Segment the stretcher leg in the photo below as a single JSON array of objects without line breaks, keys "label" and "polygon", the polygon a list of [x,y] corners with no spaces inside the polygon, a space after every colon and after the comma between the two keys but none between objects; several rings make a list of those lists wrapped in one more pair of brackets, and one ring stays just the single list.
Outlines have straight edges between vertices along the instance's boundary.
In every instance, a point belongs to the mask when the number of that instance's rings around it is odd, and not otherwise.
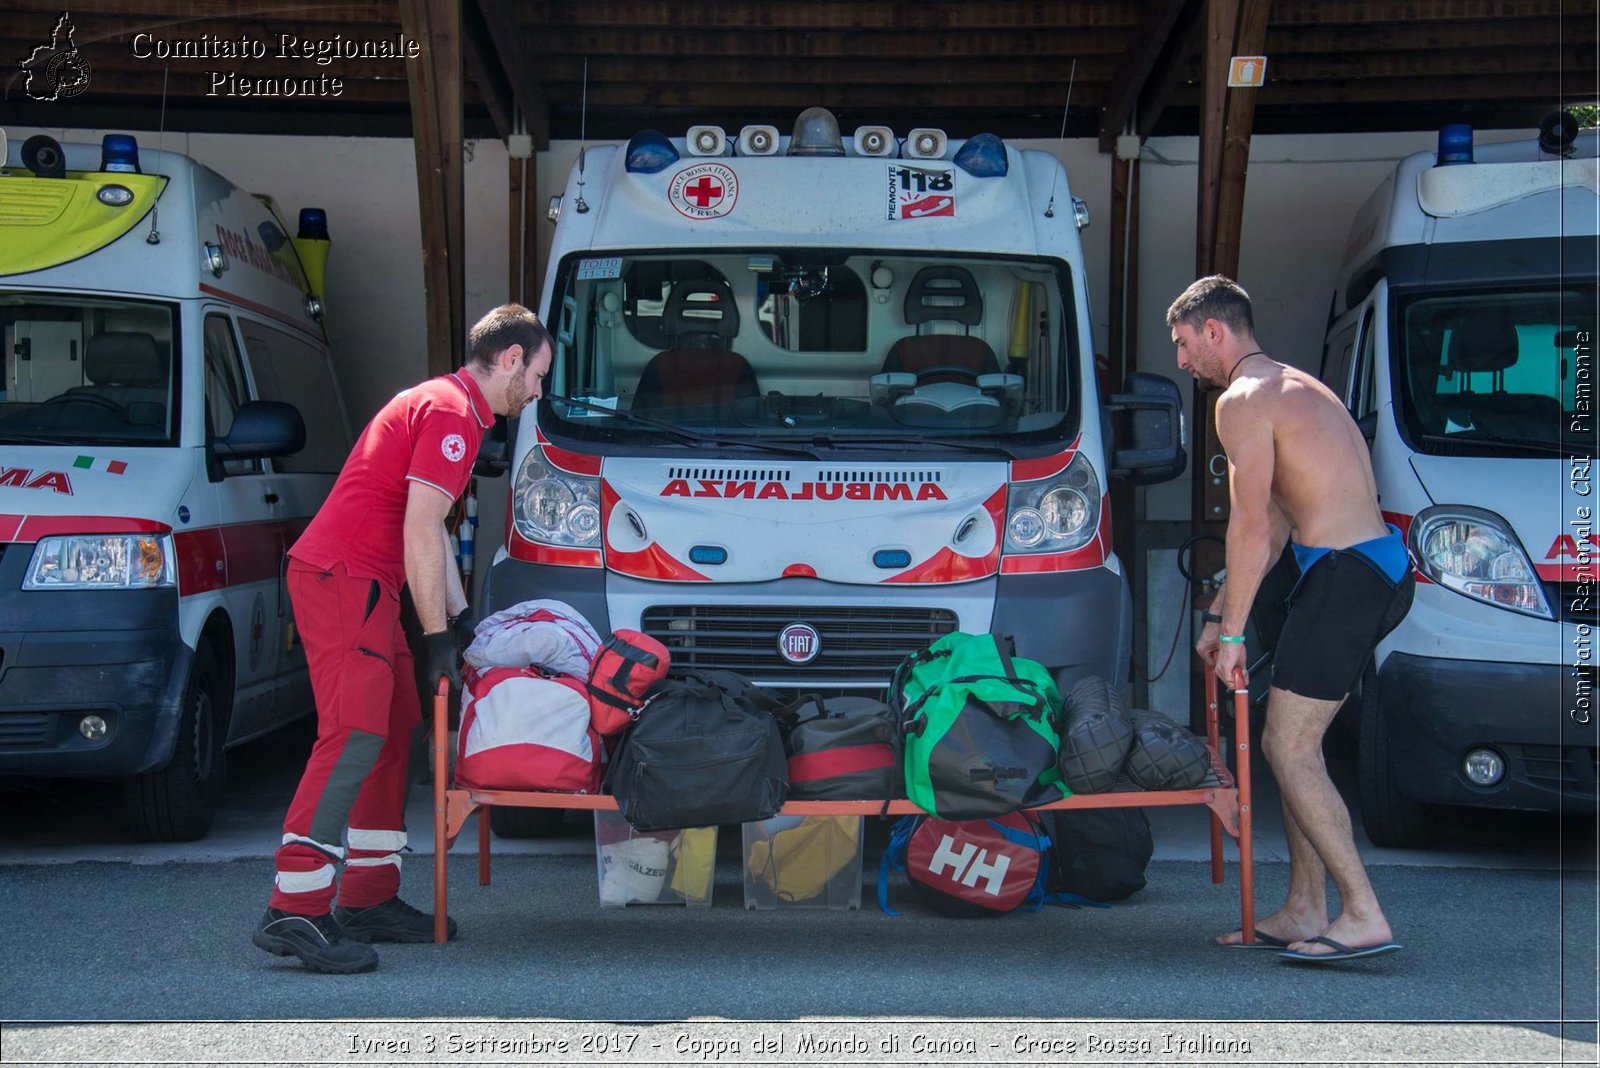
[{"label": "stretcher leg", "polygon": [[[1218,754],[1220,760],[1218,716],[1217,689],[1214,673],[1208,670],[1205,675],[1206,683],[1205,703],[1206,707],[1207,740],[1212,752]],[[1210,810],[1209,827],[1211,854],[1211,876],[1213,884],[1220,885],[1224,877],[1223,850],[1223,828],[1221,820],[1215,810]]]},{"label": "stretcher leg", "polygon": [[447,736],[448,728],[448,682],[443,682],[435,696],[432,725],[433,731],[434,762],[432,780],[434,803],[434,943],[443,943],[447,941],[448,900],[447,877],[449,841],[447,835],[447,782],[449,771]]},{"label": "stretcher leg", "polygon": [[1241,676],[1236,680],[1234,726],[1236,750],[1235,773],[1239,802],[1239,831],[1242,941],[1246,944],[1254,944],[1253,805],[1251,787],[1251,766],[1248,688]]},{"label": "stretcher leg", "polygon": [[478,875],[480,885],[490,885],[490,861],[491,825],[490,814],[493,806],[481,806],[477,812],[478,835]]}]

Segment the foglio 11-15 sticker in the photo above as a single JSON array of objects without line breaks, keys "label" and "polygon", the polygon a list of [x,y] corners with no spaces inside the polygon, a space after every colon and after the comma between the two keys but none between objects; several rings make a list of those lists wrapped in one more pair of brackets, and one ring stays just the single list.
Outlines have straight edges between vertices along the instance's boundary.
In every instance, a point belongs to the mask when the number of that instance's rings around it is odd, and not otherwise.
[{"label": "foglio 11-15 sticker", "polygon": [[717,163],[702,163],[684,169],[673,177],[669,186],[669,200],[680,213],[692,219],[705,220],[726,216],[734,210],[738,192],[738,180],[736,174],[727,166]]},{"label": "foglio 11-15 sticker", "polygon": [[946,167],[911,166],[900,164],[892,164],[888,166],[887,215],[888,220],[917,219],[935,217],[955,217],[956,205],[953,169]]}]

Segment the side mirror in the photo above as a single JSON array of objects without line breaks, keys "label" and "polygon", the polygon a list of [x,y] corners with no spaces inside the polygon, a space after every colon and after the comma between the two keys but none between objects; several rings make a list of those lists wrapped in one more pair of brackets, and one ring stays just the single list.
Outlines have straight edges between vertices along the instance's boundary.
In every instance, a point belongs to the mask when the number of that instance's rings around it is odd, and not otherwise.
[{"label": "side mirror", "polygon": [[497,416],[494,423],[483,435],[473,469],[473,476],[481,478],[498,478],[509,472],[511,457],[509,423],[505,416]]},{"label": "side mirror", "polygon": [[211,452],[220,459],[226,460],[271,458],[291,455],[302,450],[306,442],[305,424],[298,410],[289,403],[272,401],[250,401],[241,405],[235,413],[228,435],[210,438]]},{"label": "side mirror", "polygon": [[1114,447],[1110,459],[1111,477],[1125,479],[1138,486],[1170,480],[1181,475],[1187,465],[1181,395],[1175,383],[1161,375],[1133,372],[1125,379],[1123,392],[1111,395],[1106,406],[1112,417]]}]

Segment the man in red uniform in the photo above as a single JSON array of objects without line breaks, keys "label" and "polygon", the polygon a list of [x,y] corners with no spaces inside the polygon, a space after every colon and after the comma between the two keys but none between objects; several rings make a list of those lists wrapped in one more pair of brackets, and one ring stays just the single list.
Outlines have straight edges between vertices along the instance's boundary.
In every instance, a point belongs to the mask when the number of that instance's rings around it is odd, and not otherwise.
[{"label": "man in red uniform", "polygon": [[444,676],[458,682],[458,657],[446,610],[464,604],[451,589],[445,518],[466,487],[481,439],[496,414],[514,418],[538,396],[553,353],[550,335],[532,312],[514,303],[490,311],[470,332],[465,367],[397,394],[364,429],[324,505],[289,552],[288,587],[307,657],[318,714],[318,737],[289,810],[276,860],[275,892],[251,940],[270,954],[296,956],[311,970],[336,974],[376,969],[378,956],[366,943],[431,941],[434,919],[398,898],[410,738],[421,717],[412,659],[400,622],[400,587],[408,585],[423,634],[426,682],[431,690]]}]

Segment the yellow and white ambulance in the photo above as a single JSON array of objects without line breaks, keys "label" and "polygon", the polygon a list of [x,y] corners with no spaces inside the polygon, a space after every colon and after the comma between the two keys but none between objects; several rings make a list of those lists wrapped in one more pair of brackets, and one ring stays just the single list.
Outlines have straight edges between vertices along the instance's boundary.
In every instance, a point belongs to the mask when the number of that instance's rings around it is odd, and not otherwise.
[{"label": "yellow and white ambulance", "polygon": [[1430,841],[1429,804],[1568,811],[1596,807],[1597,730],[1593,712],[1596,566],[1594,356],[1600,235],[1600,139],[1561,114],[1548,119],[1539,140],[1474,145],[1470,126],[1445,127],[1437,150],[1405,158],[1356,214],[1338,281],[1322,367],[1322,379],[1343,398],[1370,443],[1382,511],[1406,534],[1419,577],[1414,604],[1406,620],[1384,640],[1358,699],[1360,807],[1368,836],[1380,845],[1415,846]]},{"label": "yellow and white ambulance", "polygon": [[637,628],[665,642],[677,668],[726,668],[778,689],[880,692],[905,654],[955,630],[1013,636],[1017,654],[1045,663],[1064,685],[1084,675],[1127,676],[1132,614],[1124,567],[1111,548],[1108,484],[1118,474],[1148,482],[1184,469],[1178,389],[1162,376],[1137,375],[1105,406],[1096,384],[1081,229],[1089,219],[1057,158],[985,135],[954,141],[937,129],[859,128],[845,135],[827,110],[808,109],[788,136],[771,126],[690,128],[682,138],[645,130],[626,144],[588,147],[550,210],[557,221],[541,310],[557,341],[545,398],[516,431],[507,544],[497,555],[486,586],[490,611],[536,596],[568,601],[598,629]]},{"label": "yellow and white ambulance", "polygon": [[311,710],[304,655],[295,643],[284,579],[285,552],[327,493],[351,442],[322,322],[322,274],[327,252],[326,217],[309,208],[292,235],[270,204],[185,156],[142,148],[132,136],[113,134],[98,145],[61,144],[40,134],[0,149],[0,584],[0,778],[95,777],[124,783],[125,815],[134,832],[153,839],[190,840],[208,831],[224,777],[225,749]]}]

